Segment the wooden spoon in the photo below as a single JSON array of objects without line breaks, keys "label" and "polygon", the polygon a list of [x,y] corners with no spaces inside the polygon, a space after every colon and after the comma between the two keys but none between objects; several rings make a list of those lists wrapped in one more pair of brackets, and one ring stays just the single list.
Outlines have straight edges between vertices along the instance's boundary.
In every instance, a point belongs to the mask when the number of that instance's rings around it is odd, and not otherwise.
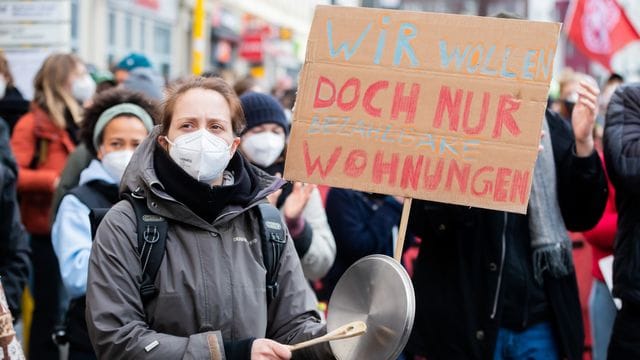
[{"label": "wooden spoon", "polygon": [[294,351],[324,342],[343,339],[359,336],[363,335],[367,330],[366,324],[362,321],[355,321],[342,326],[327,334],[323,336],[300,343],[293,345],[289,345],[288,347],[290,351]]}]

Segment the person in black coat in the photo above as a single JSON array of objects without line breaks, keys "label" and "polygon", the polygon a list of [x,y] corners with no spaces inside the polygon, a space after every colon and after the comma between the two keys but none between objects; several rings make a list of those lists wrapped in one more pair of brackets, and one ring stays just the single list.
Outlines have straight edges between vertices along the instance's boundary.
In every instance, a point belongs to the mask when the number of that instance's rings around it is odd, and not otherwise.
[{"label": "person in black coat", "polygon": [[[402,211],[402,198],[386,195],[361,192],[349,189],[331,188],[328,193],[326,201],[327,218],[336,241],[336,259],[327,275],[322,281],[322,287],[318,292],[319,299],[323,301],[329,301],[332,293],[339,280],[348,268],[358,260],[363,257],[374,254],[381,254],[393,257],[399,229],[399,225]],[[408,233],[405,237],[405,249],[414,244],[414,237]]]},{"label": "person in black coat", "polygon": [[0,117],[0,276],[8,304],[14,320],[20,318],[20,302],[23,290],[29,278],[30,266],[30,249],[28,235],[21,222],[16,190],[17,166],[9,145],[8,127],[4,120]]},{"label": "person in black coat", "polygon": [[622,300],[622,308],[618,313],[615,321],[608,351],[608,359],[640,359],[640,83],[634,83],[619,87],[612,97],[607,110],[604,135],[604,154],[608,173],[616,191],[616,203],[618,211],[618,230],[615,242],[614,256],[613,295]]},{"label": "person in black coat", "polygon": [[[558,201],[552,201],[558,215],[551,218],[552,211],[532,212],[533,190],[526,215],[424,201],[413,201],[409,227],[422,241],[413,279],[416,295],[416,314],[414,328],[407,349],[410,354],[426,356],[429,360],[448,359],[539,359],[582,359],[584,335],[576,278],[571,258],[571,244],[565,228],[575,231],[587,230],[595,225],[601,216],[607,197],[607,184],[600,160],[593,148],[592,132],[596,115],[597,88],[583,83],[580,92],[580,99],[573,112],[572,127],[557,114],[546,111],[544,128],[550,144],[540,152],[539,158],[549,158],[550,167],[531,177],[542,176],[555,170],[556,188],[539,190],[552,190]],[[540,221],[560,224],[553,235],[561,240],[545,250],[557,250],[557,258],[540,256],[535,242],[530,217],[541,213]]]}]

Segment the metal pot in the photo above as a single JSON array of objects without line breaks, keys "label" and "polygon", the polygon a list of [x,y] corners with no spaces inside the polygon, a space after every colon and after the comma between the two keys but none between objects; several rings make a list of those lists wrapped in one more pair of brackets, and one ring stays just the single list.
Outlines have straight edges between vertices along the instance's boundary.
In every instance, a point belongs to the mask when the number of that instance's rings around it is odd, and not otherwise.
[{"label": "metal pot", "polygon": [[338,282],[330,298],[327,322],[327,330],[332,331],[349,322],[358,320],[365,321],[368,330],[363,336],[342,340],[332,341],[330,344],[334,354],[338,360],[366,359],[395,360],[401,353],[408,340],[413,324],[415,312],[415,296],[410,277],[402,266],[393,258],[382,255],[370,255],[359,260],[347,269]]}]

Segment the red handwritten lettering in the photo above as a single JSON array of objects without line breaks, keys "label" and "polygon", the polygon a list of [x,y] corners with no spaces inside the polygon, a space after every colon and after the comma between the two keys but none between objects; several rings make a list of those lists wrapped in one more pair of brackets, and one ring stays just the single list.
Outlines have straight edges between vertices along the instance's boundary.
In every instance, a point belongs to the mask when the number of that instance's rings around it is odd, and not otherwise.
[{"label": "red handwritten lettering", "polygon": [[525,171],[515,170],[513,176],[510,197],[510,202],[516,202],[516,196],[518,196],[520,204],[524,204],[526,199],[527,192],[529,188],[529,183],[530,171]]},{"label": "red handwritten lettering", "polygon": [[320,156],[316,157],[312,164],[311,161],[311,157],[309,153],[309,149],[308,142],[304,140],[303,145],[304,158],[307,176],[312,176],[317,169],[322,179],[326,178],[326,177],[332,170],[336,163],[339,158],[342,151],[342,147],[336,147],[330,157],[324,169],[323,168],[321,163]]},{"label": "red handwritten lettering", "polygon": [[394,186],[396,182],[396,178],[399,159],[398,153],[393,153],[389,162],[384,162],[384,151],[377,151],[374,159],[373,170],[373,179],[372,179],[375,184],[381,184],[383,181],[383,177],[386,173],[389,176],[388,183],[390,186]]},{"label": "red handwritten lettering", "polygon": [[404,95],[404,87],[405,83],[400,82],[396,84],[391,114],[392,120],[397,120],[400,112],[406,112],[405,124],[413,123],[415,116],[420,89],[420,85],[416,83],[413,83],[411,88],[410,95],[406,96]]},{"label": "red handwritten lettering", "polygon": [[[444,114],[446,108],[449,120],[449,130],[453,131],[457,131],[458,127],[461,101],[462,101],[463,90],[460,89],[456,90],[455,100],[452,100],[451,89],[447,86],[443,85],[441,87],[435,114],[433,121],[433,128],[440,128],[442,124],[442,121]],[[467,97],[467,107],[469,104],[469,94]]]},{"label": "red handwritten lettering", "polygon": [[440,158],[435,168],[434,174],[430,175],[429,171],[431,163],[431,159],[427,157],[426,162],[423,183],[423,187],[427,190],[433,191],[437,189],[440,183],[444,167],[444,159]]},{"label": "red handwritten lettering", "polygon": [[518,110],[520,106],[520,101],[514,99],[509,95],[501,95],[499,101],[496,120],[492,135],[493,138],[497,138],[501,137],[502,131],[502,127],[505,126],[508,131],[514,136],[518,136],[521,132],[517,125],[512,113]]},{"label": "red handwritten lettering", "polygon": [[401,181],[401,187],[405,190],[409,185],[414,189],[412,190],[417,190],[422,164],[424,160],[424,156],[418,156],[416,161],[414,165],[414,163],[412,154],[405,158],[402,172]]},{"label": "red handwritten lettering", "polygon": [[494,193],[493,200],[495,201],[502,202],[506,201],[508,193],[506,188],[509,184],[509,177],[513,171],[508,168],[498,168],[495,183]]},{"label": "red handwritten lettering", "polygon": [[465,163],[461,169],[455,159],[451,159],[449,165],[446,182],[445,183],[445,190],[451,191],[453,180],[455,176],[458,183],[459,189],[462,194],[466,194],[467,187],[471,166],[470,164]]},{"label": "red handwritten lettering", "polygon": [[490,166],[484,166],[476,171],[472,179],[471,193],[476,196],[482,196],[492,191],[492,183],[490,180],[486,180],[482,181],[483,185],[483,189],[479,191],[476,189],[477,179],[483,174],[489,172],[493,172],[494,168]]},{"label": "red handwritten lettering", "polygon": [[351,151],[348,155],[344,165],[344,174],[350,177],[356,178],[362,175],[366,167],[367,163],[367,154],[364,150],[360,149],[356,149]]},{"label": "red handwritten lettering", "polygon": [[[341,88],[338,94],[337,100],[337,104],[340,109],[344,111],[349,111],[353,109],[357,104],[359,99],[360,93],[360,80],[356,78],[352,77],[353,78],[348,79],[345,83]],[[344,96],[345,90],[349,88],[349,87],[353,87],[354,89],[353,97],[350,101],[346,102],[344,100]]]},{"label": "red handwritten lettering", "polygon": [[484,92],[481,112],[480,117],[478,124],[474,127],[469,127],[469,115],[472,101],[473,97],[473,92],[467,92],[467,96],[463,118],[463,129],[466,134],[471,135],[475,135],[480,133],[484,129],[489,108],[490,102],[491,97],[489,92]]},{"label": "red handwritten lettering", "polygon": [[390,82],[386,81],[377,81],[370,85],[365,92],[363,100],[363,107],[366,112],[370,115],[376,117],[380,117],[382,109],[373,105],[372,102],[378,91],[388,88]]},{"label": "red handwritten lettering", "polygon": [[[331,106],[334,103],[336,90],[334,83],[330,80],[324,76],[320,76],[318,80],[313,107],[316,108],[323,108]],[[321,89],[323,84],[328,85],[331,90],[331,96],[327,99],[321,99],[320,97]]]}]

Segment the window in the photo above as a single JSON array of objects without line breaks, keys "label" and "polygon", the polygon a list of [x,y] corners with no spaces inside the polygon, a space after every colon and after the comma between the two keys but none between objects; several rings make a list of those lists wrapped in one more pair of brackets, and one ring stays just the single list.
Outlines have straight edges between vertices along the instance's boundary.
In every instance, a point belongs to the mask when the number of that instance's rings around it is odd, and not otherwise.
[{"label": "window", "polygon": [[145,51],[146,30],[145,21],[146,20],[142,19],[140,21],[140,51],[143,52]]},{"label": "window", "polygon": [[156,24],[154,34],[154,51],[159,54],[170,54],[171,50],[171,34],[170,29],[165,26],[157,25]]},{"label": "window", "polygon": [[133,35],[133,28],[132,19],[131,15],[126,15],[125,22],[125,45],[127,49],[131,49],[133,45],[133,39],[132,41]]},{"label": "window", "polygon": [[72,1],[71,4],[71,35],[72,39],[77,41],[78,35],[78,5],[77,1]]},{"label": "window", "polygon": [[111,12],[110,12],[108,16],[108,41],[109,45],[114,46],[116,45],[116,18],[115,13]]},{"label": "window", "polygon": [[71,48],[74,53],[78,51],[78,42],[79,44],[78,33],[79,20],[78,13],[78,4],[77,0],[75,0],[70,3],[71,9],[71,19],[70,23],[71,35]]}]

